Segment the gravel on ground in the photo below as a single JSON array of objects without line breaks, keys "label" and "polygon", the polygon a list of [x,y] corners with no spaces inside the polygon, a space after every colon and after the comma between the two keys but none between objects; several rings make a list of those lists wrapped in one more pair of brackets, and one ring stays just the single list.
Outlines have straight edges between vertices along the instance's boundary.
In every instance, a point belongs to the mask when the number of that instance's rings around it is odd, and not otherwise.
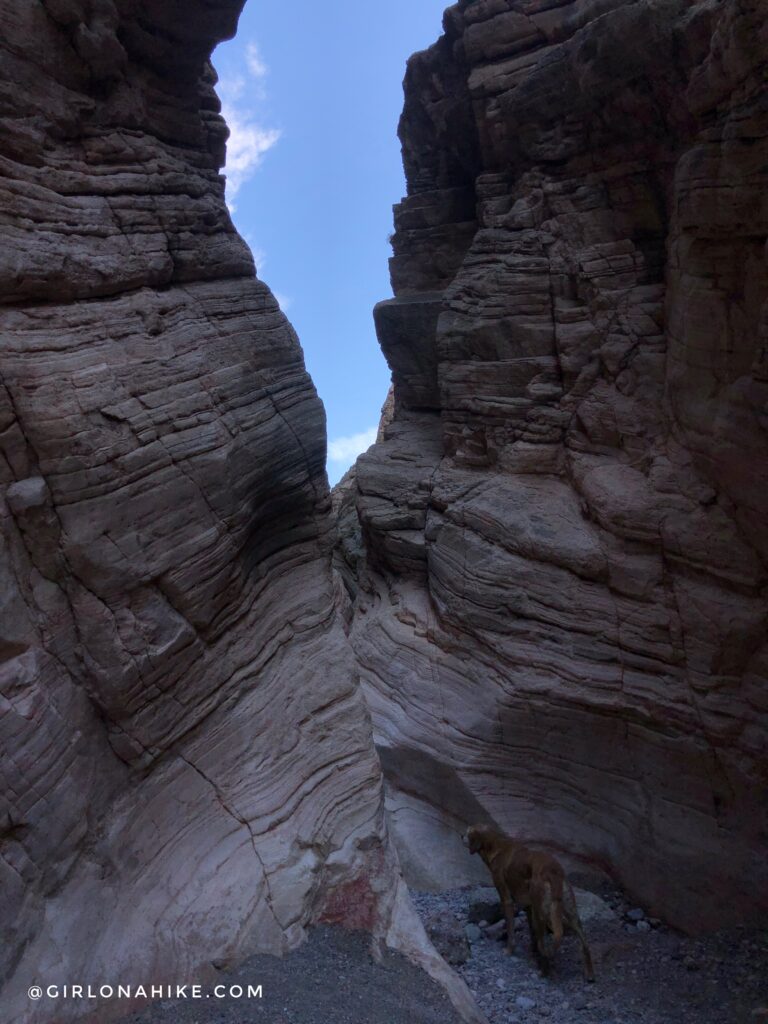
[{"label": "gravel on ground", "polygon": [[234,986],[263,988],[263,998],[231,997],[215,998],[209,985],[201,985],[204,998],[160,1001],[131,1018],[127,1024],[460,1024],[458,1017],[441,989],[422,971],[400,955],[385,950],[379,964],[370,954],[371,940],[369,934],[345,932],[334,928],[323,927],[313,930],[305,944],[282,959],[265,955],[252,957],[235,970],[220,972],[219,983],[228,991]]},{"label": "gravel on ground", "polygon": [[[439,948],[442,943],[491,1024],[768,1024],[768,930],[757,932],[739,929],[699,938],[686,938],[625,900],[620,892],[605,888],[595,895],[579,893],[585,928],[594,960],[596,980],[592,985],[584,980],[578,940],[566,935],[549,979],[541,978],[532,957],[526,917],[520,914],[516,923],[516,955],[507,955],[502,940],[489,937],[485,927],[470,919],[487,910],[496,893],[485,886],[437,893],[412,893],[413,901]],[[463,964],[455,934],[457,927],[467,938],[468,956]]]},{"label": "gravel on ground", "polygon": [[[550,978],[541,978],[533,960],[525,915],[519,915],[516,928],[517,948],[514,956],[506,955],[503,938],[492,937],[498,910],[494,889],[475,886],[438,893],[412,893],[414,903],[436,945],[464,979],[491,1024],[768,1024],[768,932],[738,929],[698,938],[685,937],[630,903],[616,890],[604,888],[598,893],[577,893],[595,965],[596,981],[592,985],[584,980],[577,939],[565,937]],[[283,958],[255,956],[234,970],[219,972],[223,986],[263,986],[262,999],[226,998],[159,1002],[130,1019],[129,1024],[460,1024],[444,993],[420,970],[395,953],[385,952],[379,964],[371,955],[369,935],[319,927],[301,948]]]}]

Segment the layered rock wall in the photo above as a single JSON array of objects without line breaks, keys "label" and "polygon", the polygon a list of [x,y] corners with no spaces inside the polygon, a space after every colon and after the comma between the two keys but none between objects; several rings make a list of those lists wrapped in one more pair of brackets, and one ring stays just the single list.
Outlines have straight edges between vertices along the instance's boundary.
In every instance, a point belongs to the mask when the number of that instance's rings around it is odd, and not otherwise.
[{"label": "layered rock wall", "polygon": [[758,916],[767,908],[768,660],[768,17],[760,0],[464,0],[447,10],[441,41],[409,62],[401,133],[409,194],[396,209],[392,278],[396,297],[376,308],[378,335],[394,376],[395,420],[356,468],[359,544],[346,501],[346,572],[357,601],[352,630],[388,784],[391,818],[407,873],[419,885],[465,882],[473,870],[457,842],[460,828],[482,818],[611,872],[652,910],[689,929]]},{"label": "layered rock wall", "polygon": [[[324,416],[293,332],[229,220],[220,174],[226,136],[208,60],[215,43],[234,33],[243,0],[1,0],[0,90],[0,337],[0,567],[3,605],[0,634],[0,881],[3,939],[0,945],[0,1000],[4,1022],[63,1020],[87,1013],[88,1002],[29,1002],[28,984],[203,982],[211,971],[252,950],[281,952],[299,942],[307,925],[319,919],[385,933],[397,890],[396,871],[384,839],[380,772],[349,649],[336,612],[336,588],[331,573]],[[95,1011],[100,1022],[129,1006],[113,1000]]]}]

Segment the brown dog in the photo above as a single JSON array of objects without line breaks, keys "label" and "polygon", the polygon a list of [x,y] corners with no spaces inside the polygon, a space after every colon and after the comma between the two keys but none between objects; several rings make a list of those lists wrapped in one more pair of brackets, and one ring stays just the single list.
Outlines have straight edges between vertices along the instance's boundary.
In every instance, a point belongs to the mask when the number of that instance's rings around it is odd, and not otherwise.
[{"label": "brown dog", "polygon": [[500,898],[507,925],[507,952],[514,952],[514,921],[518,906],[524,909],[528,918],[533,950],[542,974],[547,975],[566,929],[580,939],[585,975],[588,981],[595,981],[591,955],[578,914],[575,897],[559,862],[549,854],[533,850],[486,826],[476,825],[468,829],[464,840],[471,853],[480,855],[488,867]]}]

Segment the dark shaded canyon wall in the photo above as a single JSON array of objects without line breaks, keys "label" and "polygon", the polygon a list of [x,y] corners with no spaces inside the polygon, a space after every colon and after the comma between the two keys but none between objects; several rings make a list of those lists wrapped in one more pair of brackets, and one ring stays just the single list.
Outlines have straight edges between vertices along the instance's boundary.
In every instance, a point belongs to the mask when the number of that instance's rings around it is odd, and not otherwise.
[{"label": "dark shaded canyon wall", "polygon": [[[481,818],[614,872],[639,901],[690,929],[758,916],[768,908],[767,734],[768,680],[768,11],[761,0],[473,0],[448,9],[441,41],[409,62],[401,132],[409,195],[397,208],[392,276],[396,297],[375,310],[380,341],[393,372],[396,412],[385,438],[357,462],[355,502],[345,500],[344,545],[358,598],[351,627],[388,783],[392,822],[409,876],[419,884],[457,884],[473,871],[456,838],[463,823]],[[357,548],[350,508],[355,503],[363,528]]]},{"label": "dark shaded canyon wall", "polygon": [[[0,339],[0,485],[2,601],[0,640],[0,879],[2,922],[0,1002],[3,1022],[61,1019],[84,1013],[83,1004],[29,1003],[28,984],[175,982],[206,979],[202,967],[256,950],[282,951],[298,943],[306,925],[319,918],[376,930],[393,898],[396,877],[384,840],[380,774],[348,644],[335,611],[323,414],[294,334],[229,220],[220,175],[226,137],[208,58],[215,43],[233,34],[243,0],[1,0],[0,129]],[[100,1022],[118,1008],[115,1000],[96,1014]]]}]

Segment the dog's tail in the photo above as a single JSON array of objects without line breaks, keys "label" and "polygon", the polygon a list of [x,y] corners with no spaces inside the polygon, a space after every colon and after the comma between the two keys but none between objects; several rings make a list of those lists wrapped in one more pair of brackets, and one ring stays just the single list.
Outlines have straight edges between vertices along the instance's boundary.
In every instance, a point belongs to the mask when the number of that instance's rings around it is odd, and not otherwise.
[{"label": "dog's tail", "polygon": [[564,915],[562,882],[554,875],[548,872],[531,884],[531,896],[532,910],[540,952],[550,961],[555,957],[562,941],[564,929]]}]

